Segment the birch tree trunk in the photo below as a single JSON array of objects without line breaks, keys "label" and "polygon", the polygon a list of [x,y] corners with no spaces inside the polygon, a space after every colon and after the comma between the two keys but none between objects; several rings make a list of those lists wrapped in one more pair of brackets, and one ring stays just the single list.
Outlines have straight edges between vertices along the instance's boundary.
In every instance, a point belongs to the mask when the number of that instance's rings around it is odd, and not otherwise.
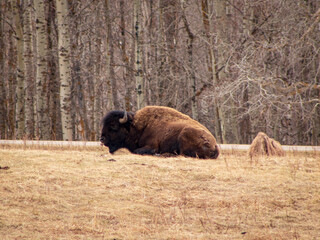
[{"label": "birch tree trunk", "polygon": [[34,0],[34,5],[36,12],[36,35],[37,57],[36,80],[36,101],[37,123],[37,135],[39,139],[47,140],[50,139],[50,135],[49,120],[46,98],[47,94],[47,75],[48,69],[47,58],[48,52],[47,31],[46,27],[47,23],[45,16],[45,1],[39,0]]},{"label": "birch tree trunk", "polygon": [[[218,80],[218,84],[222,84],[223,81],[226,81],[226,71],[225,73],[226,65],[226,59],[225,55],[227,39],[226,30],[227,32],[227,21],[226,8],[227,0],[214,0],[214,4],[216,12],[217,28],[217,41],[218,45],[217,48],[217,52],[216,63],[218,71],[216,73],[216,79]],[[216,102],[217,106],[216,113],[219,118],[219,123],[221,131],[221,143],[226,143],[227,139],[227,132],[225,112],[222,105]]]},{"label": "birch tree trunk", "polygon": [[[101,38],[100,33],[97,28],[94,35],[96,35],[95,42],[94,50],[95,52],[94,79],[94,132],[94,139],[92,140],[99,140],[100,130],[100,123],[102,118],[101,105],[101,98],[102,94],[101,87],[102,87],[101,80]],[[98,11],[95,16],[96,25],[98,26],[99,24],[100,18],[101,18],[99,10],[96,11]]]},{"label": "birch tree trunk", "polygon": [[121,50],[122,61],[125,66],[123,68],[123,72],[124,82],[126,83],[125,96],[125,108],[127,111],[131,111],[131,83],[133,78],[132,77],[130,73],[132,71],[128,69],[130,69],[130,65],[129,58],[127,54],[127,48],[126,33],[125,10],[125,2],[124,0],[120,0],[120,18],[121,38],[121,42],[120,46]]},{"label": "birch tree trunk", "polygon": [[[241,136],[239,143],[246,144],[251,143],[252,139],[251,138],[251,128],[250,117],[248,113],[246,113],[249,107],[249,90],[248,83],[244,82],[242,86],[242,92],[241,90],[242,98],[242,110],[240,111],[241,117],[239,124],[239,136]],[[250,48],[249,44],[249,39],[251,35],[251,33],[254,27],[253,23],[254,21],[253,16],[254,18],[254,12],[249,0],[245,0],[244,3],[243,25],[243,30],[244,36],[246,40],[244,44],[246,50]]]},{"label": "birch tree trunk", "polygon": [[[158,42],[157,37],[160,34],[156,34],[154,33],[158,33],[160,24],[159,19],[159,12],[158,7],[157,7],[159,3],[155,3],[154,1],[150,1],[149,4],[149,11],[150,13],[148,17],[149,21],[149,26],[148,24],[147,30],[148,34],[146,38],[150,40],[149,41],[153,43]],[[148,62],[147,69],[157,69],[158,57],[158,49],[157,51],[158,44],[151,44],[149,47],[148,58]],[[149,96],[150,101],[152,105],[160,105],[158,100],[158,95],[160,95],[156,92],[158,91],[157,85],[158,79],[158,74],[153,74],[151,79],[149,76],[149,89],[153,89],[154,91]],[[158,72],[157,70],[155,71],[151,71],[154,72]]]},{"label": "birch tree trunk", "polygon": [[110,61],[109,69],[110,73],[109,77],[111,86],[110,87],[112,95],[112,101],[109,103],[112,103],[114,108],[116,109],[120,109],[120,103],[119,105],[118,95],[117,84],[116,79],[114,65],[115,67],[115,60],[114,45],[111,32],[111,24],[110,27],[110,33],[109,37],[110,43],[109,47]]},{"label": "birch tree trunk", "polygon": [[159,35],[157,39],[156,39],[159,44],[155,44],[155,54],[156,58],[155,61],[157,66],[156,71],[156,94],[157,97],[156,102],[157,105],[164,105],[165,99],[164,95],[165,89],[164,90],[165,81],[162,73],[164,72],[165,58],[165,49],[164,45],[165,41],[165,25],[164,20],[165,16],[164,15],[163,4],[164,4],[162,0],[160,0],[156,8],[158,8],[158,12],[159,12],[158,16],[156,19],[157,23],[158,21],[158,26],[160,34],[157,35]]},{"label": "birch tree trunk", "polygon": [[182,6],[182,16],[184,24],[188,37],[188,44],[187,48],[188,58],[188,65],[189,72],[188,77],[189,81],[189,85],[191,88],[191,95],[190,93],[191,99],[191,105],[192,115],[193,119],[198,120],[198,112],[196,98],[196,80],[193,63],[193,44],[195,36],[194,35],[191,31],[189,24],[186,17],[184,9],[185,9],[183,1],[181,2]]},{"label": "birch tree trunk", "polygon": [[70,56],[70,43],[69,28],[67,20],[68,18],[68,10],[69,8],[67,0],[56,0],[56,8],[58,27],[58,42],[59,64],[60,88],[60,96],[61,116],[62,134],[63,140],[68,141],[72,140],[72,126],[71,103],[71,79]]},{"label": "birch tree trunk", "polygon": [[31,0],[27,0],[24,2],[25,4],[23,22],[23,35],[24,51],[25,79],[24,83],[25,93],[25,119],[26,135],[27,139],[33,139],[35,135],[35,131],[34,106],[34,77],[33,73],[34,69],[33,64],[34,58],[33,51],[34,53],[33,42],[32,26],[31,11],[33,8]]},{"label": "birch tree trunk", "polygon": [[20,13],[20,0],[12,0],[12,8],[14,19],[14,23],[16,31],[17,58],[17,63],[16,82],[17,80],[16,89],[17,100],[16,105],[16,124],[17,122],[16,138],[19,139],[23,138],[25,126],[24,107],[24,100],[25,95],[24,90],[24,70],[25,70],[23,53],[24,51],[23,38],[22,17]]},{"label": "birch tree trunk", "polygon": [[[48,54],[48,89],[49,99],[48,104],[50,123],[50,134],[52,140],[62,140],[61,116],[59,94],[59,89],[58,66],[58,59],[55,55],[51,53],[52,54]],[[55,9],[55,2],[52,0],[48,1],[47,15],[47,19],[48,23],[47,27],[48,45],[48,49],[52,50],[53,49],[58,49],[57,41],[55,41],[56,37],[57,28],[55,23],[56,18]]]},{"label": "birch tree trunk", "polygon": [[[14,42],[15,36],[14,38],[14,33],[13,31],[9,31],[7,44],[6,42],[8,50],[9,53],[12,53],[16,51],[16,54],[9,54],[7,56],[7,62],[5,63],[8,70],[7,75],[8,88],[7,91],[7,120],[6,124],[7,128],[6,132],[7,136],[7,139],[15,139],[16,137],[15,133],[16,131],[16,112],[17,95],[16,86],[17,80],[16,82],[17,76],[16,78],[17,56],[16,44]],[[11,25],[14,26],[14,19],[10,18]]]},{"label": "birch tree trunk", "polygon": [[114,106],[112,86],[112,81],[116,81],[110,77],[112,77],[111,66],[111,52],[113,55],[113,51],[111,51],[111,45],[110,47],[111,41],[111,26],[110,15],[110,11],[109,4],[110,6],[109,0],[105,0],[104,3],[104,11],[106,26],[106,49],[107,53],[106,56],[106,75],[107,95],[107,110],[111,110]]},{"label": "birch tree trunk", "polygon": [[141,4],[140,0],[134,0],[134,24],[135,36],[134,40],[135,50],[135,75],[136,83],[137,103],[137,109],[142,109],[145,105],[145,97],[144,80],[142,74],[143,73],[142,68],[142,54],[140,42],[140,27],[141,29],[140,22],[140,18]]},{"label": "birch tree trunk", "polygon": [[3,20],[4,16],[3,7],[2,9],[3,0],[0,0],[0,114],[0,139],[5,139],[6,135],[6,123],[7,109],[5,106],[6,93],[6,89],[4,83],[5,82],[4,75],[4,60],[5,54],[4,37]]},{"label": "birch tree trunk", "polygon": [[[211,33],[212,25],[212,14],[210,10],[209,1],[207,0],[202,0],[202,14],[205,33],[209,47],[209,57],[208,70],[210,74],[211,81],[213,85],[213,88],[218,87],[218,86],[220,82],[218,73],[217,69],[218,67],[217,65],[216,54],[214,50],[214,42],[213,37]],[[220,144],[224,142],[222,131],[224,128],[223,124],[224,124],[221,120],[220,116],[222,115],[221,110],[219,107],[216,97],[214,95],[213,100],[213,104],[212,109],[213,107],[214,120],[215,132],[218,138],[219,138]]]}]

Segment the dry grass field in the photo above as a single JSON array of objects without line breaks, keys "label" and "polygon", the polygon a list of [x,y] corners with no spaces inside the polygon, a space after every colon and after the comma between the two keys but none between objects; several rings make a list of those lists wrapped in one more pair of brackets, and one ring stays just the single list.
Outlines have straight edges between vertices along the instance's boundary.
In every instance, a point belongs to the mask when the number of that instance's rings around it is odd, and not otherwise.
[{"label": "dry grass field", "polygon": [[257,239],[261,240],[274,239],[320,239],[320,153],[288,153],[286,157],[273,157],[257,159],[253,161],[242,151],[223,152],[217,160],[203,160],[180,157],[169,158],[133,155],[123,151],[111,156],[104,148],[64,149],[52,148],[28,149],[0,145],[0,239],[161,239],[223,239],[227,240],[238,239]]}]

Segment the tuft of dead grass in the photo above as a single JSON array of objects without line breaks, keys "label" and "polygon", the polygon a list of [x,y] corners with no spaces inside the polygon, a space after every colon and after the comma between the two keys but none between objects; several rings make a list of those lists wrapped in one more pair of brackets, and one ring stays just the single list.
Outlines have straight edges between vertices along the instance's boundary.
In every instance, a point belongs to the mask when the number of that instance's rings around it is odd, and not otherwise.
[{"label": "tuft of dead grass", "polygon": [[281,144],[277,141],[269,137],[264,133],[263,132],[259,132],[253,141],[248,151],[250,158],[262,156],[285,156],[285,152],[282,148]]},{"label": "tuft of dead grass", "polygon": [[0,153],[0,166],[9,166],[8,170],[0,170],[0,239],[229,239],[318,239],[320,226],[320,158],[317,154],[290,153],[285,157],[275,157],[263,158],[257,163],[253,165],[246,153],[223,152],[217,160],[203,160],[180,157],[168,158],[134,155],[122,150],[111,156],[102,148],[92,150],[66,149],[33,149],[1,148]]}]

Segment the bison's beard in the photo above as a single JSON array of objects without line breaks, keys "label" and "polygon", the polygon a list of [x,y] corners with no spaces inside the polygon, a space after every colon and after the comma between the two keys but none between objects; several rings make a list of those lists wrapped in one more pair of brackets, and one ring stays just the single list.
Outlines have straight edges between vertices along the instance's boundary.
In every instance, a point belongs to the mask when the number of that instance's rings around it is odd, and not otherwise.
[{"label": "bison's beard", "polygon": [[109,148],[109,152],[112,154],[113,153],[119,149],[120,148],[113,145],[108,145],[107,143],[103,142],[101,142],[101,145],[103,145]]},{"label": "bison's beard", "polygon": [[110,154],[111,153],[112,154],[119,149],[120,148],[118,148],[114,146],[108,146]]}]

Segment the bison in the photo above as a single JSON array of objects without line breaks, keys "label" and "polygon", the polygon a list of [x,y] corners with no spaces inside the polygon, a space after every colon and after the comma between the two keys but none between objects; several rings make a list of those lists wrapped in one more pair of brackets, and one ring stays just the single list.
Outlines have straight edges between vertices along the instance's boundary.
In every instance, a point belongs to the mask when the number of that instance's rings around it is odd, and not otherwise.
[{"label": "bison", "polygon": [[185,156],[203,158],[201,159],[217,158],[219,154],[219,149],[215,138],[208,129],[188,116],[168,107],[153,106],[149,106],[143,108],[135,113],[123,111],[111,111],[103,118],[102,123],[101,143],[109,148],[110,154],[121,148],[127,148],[130,152],[143,155],[144,154],[154,155],[155,154],[180,154]]}]

